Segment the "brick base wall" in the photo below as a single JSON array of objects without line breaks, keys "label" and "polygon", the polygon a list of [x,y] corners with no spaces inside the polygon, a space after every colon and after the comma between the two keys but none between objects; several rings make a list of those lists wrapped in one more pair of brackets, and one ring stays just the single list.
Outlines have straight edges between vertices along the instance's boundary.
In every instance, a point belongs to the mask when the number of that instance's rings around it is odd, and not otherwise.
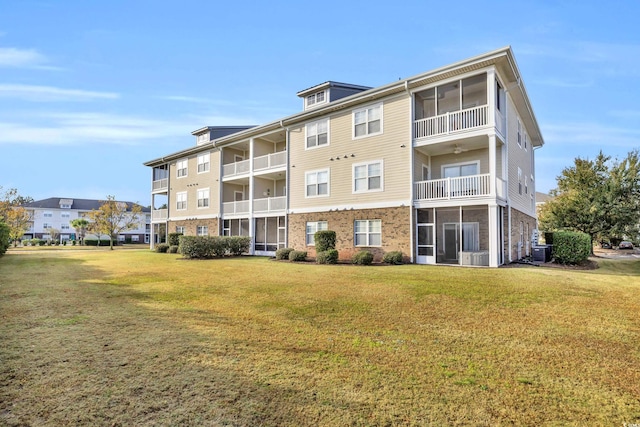
[{"label": "brick base wall", "polygon": [[184,234],[194,236],[197,234],[197,226],[208,226],[208,232],[209,236],[217,236],[220,234],[219,229],[219,221],[216,217],[212,219],[194,219],[175,221],[169,221],[168,226],[167,233],[172,233],[176,232],[176,226],[184,226],[185,230]]},{"label": "brick base wall", "polygon": [[[306,222],[311,221],[328,221],[328,229],[336,232],[336,248],[339,252],[339,259],[344,260],[350,260],[354,253],[364,249],[368,250],[374,254],[374,261],[378,262],[382,260],[384,253],[392,251],[401,251],[406,261],[410,259],[411,248],[412,244],[410,230],[411,224],[410,207],[386,208],[297,214],[288,214],[288,246],[297,250],[307,251],[309,257],[316,257],[315,246],[306,246]],[[381,219],[381,247],[354,247],[354,220],[374,220]]]},{"label": "brick base wall", "polygon": [[[512,208],[511,211],[511,228],[510,232],[511,236],[511,247],[508,246],[508,236],[505,234],[505,248],[509,248],[511,255],[511,260],[515,261],[518,260],[518,247],[520,235],[520,222],[529,225],[528,230],[528,236],[524,235],[525,245],[527,240],[530,240],[530,236],[532,232],[536,227],[536,220],[534,217]],[[508,215],[505,215],[505,223],[504,228],[508,231]],[[524,257],[526,253],[524,246],[522,249],[522,256]],[[504,262],[509,263],[508,256]],[[526,225],[524,228],[526,235]]]}]

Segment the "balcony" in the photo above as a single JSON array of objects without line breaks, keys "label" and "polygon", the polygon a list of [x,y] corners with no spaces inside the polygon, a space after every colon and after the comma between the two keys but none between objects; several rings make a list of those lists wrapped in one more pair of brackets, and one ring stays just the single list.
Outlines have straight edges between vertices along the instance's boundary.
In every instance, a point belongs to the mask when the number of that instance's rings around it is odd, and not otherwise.
[{"label": "balcony", "polygon": [[162,179],[156,180],[152,182],[152,192],[156,192],[167,191],[168,189],[168,178],[164,178]]},{"label": "balcony", "polygon": [[282,196],[280,197],[274,197],[258,199],[254,199],[254,213],[263,213],[282,212],[286,210],[286,196]]},{"label": "balcony", "polygon": [[244,201],[239,201],[227,202],[223,203],[223,214],[227,215],[248,214],[249,212],[249,200],[242,200]]},{"label": "balcony", "polygon": [[152,211],[152,221],[158,221],[167,220],[168,216],[168,209],[155,209],[153,210]]},{"label": "balcony", "polygon": [[287,156],[286,150],[280,152],[274,153],[263,156],[257,157],[254,160],[254,171],[260,171],[282,167],[286,166]]},{"label": "balcony", "polygon": [[242,175],[249,173],[250,169],[250,160],[244,160],[240,161],[223,165],[223,178],[232,177]]},{"label": "balcony", "polygon": [[414,121],[414,138],[418,139],[451,134],[481,127],[488,125],[488,104],[459,111],[448,112],[444,114]]},{"label": "balcony", "polygon": [[[414,194],[415,200],[423,201],[461,199],[475,198],[487,196],[491,196],[491,176],[487,174],[458,177],[437,179],[433,180],[414,182]],[[496,178],[496,197],[504,198],[506,193],[505,183],[501,178]]]}]

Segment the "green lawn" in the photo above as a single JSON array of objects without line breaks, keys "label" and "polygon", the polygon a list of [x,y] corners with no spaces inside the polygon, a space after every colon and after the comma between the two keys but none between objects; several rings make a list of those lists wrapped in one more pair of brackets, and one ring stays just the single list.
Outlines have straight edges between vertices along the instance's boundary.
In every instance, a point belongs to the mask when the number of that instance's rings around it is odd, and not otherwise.
[{"label": "green lawn", "polygon": [[248,257],[222,260],[187,261],[174,254],[157,254],[147,250],[11,251],[0,259],[0,425],[187,425],[270,426],[521,425],[617,425],[640,422],[640,261],[601,261],[599,270],[588,271],[536,268],[461,268],[422,266],[319,266]]}]

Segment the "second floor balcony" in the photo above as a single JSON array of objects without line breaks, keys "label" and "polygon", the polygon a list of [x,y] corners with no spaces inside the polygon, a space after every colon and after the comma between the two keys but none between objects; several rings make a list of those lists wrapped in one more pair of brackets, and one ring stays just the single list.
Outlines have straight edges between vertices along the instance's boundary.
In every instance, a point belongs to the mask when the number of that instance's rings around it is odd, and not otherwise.
[{"label": "second floor balcony", "polygon": [[[414,182],[414,199],[418,201],[437,201],[455,199],[464,199],[485,197],[492,196],[491,189],[491,174],[482,174],[478,175],[445,178]],[[505,181],[499,178],[495,178],[496,182],[496,197],[502,198],[506,198],[506,186]]]},{"label": "second floor balcony", "polygon": [[152,212],[152,216],[151,218],[152,222],[159,221],[163,221],[168,219],[168,209],[153,209]]},{"label": "second floor balcony", "polygon": [[168,178],[164,178],[162,179],[154,180],[152,183],[152,192],[160,192],[167,191],[168,189]]},{"label": "second floor balcony", "polygon": [[[286,167],[287,157],[287,151],[281,151],[279,152],[273,153],[253,158],[253,172],[266,172]],[[222,173],[224,178],[231,178],[249,174],[251,167],[251,161],[247,159],[225,164],[224,163]]]},{"label": "second floor balcony", "polygon": [[469,130],[485,126],[488,124],[488,104],[476,107],[470,108],[464,110],[449,112],[443,114],[425,118],[414,121],[414,138],[418,139],[423,138],[449,134],[457,132]]},{"label": "second floor balcony", "polygon": [[[254,199],[253,204],[253,211],[255,214],[276,213],[282,213],[286,211],[286,196],[280,196],[278,197],[270,197],[258,199]],[[223,215],[247,215],[250,211],[250,204],[249,200],[241,200],[243,201],[223,202]]]}]

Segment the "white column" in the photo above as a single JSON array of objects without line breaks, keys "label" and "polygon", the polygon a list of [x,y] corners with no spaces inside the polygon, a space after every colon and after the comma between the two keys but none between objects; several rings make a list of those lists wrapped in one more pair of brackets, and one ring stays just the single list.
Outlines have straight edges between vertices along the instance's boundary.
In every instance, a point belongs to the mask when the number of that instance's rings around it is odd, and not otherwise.
[{"label": "white column", "polygon": [[497,172],[496,149],[496,138],[495,133],[490,134],[488,139],[489,143],[489,163],[490,185],[490,194],[494,199],[497,195],[497,191],[496,186],[497,182]]},{"label": "white column", "polygon": [[250,250],[250,255],[255,255],[255,221],[253,215],[254,186],[254,179],[253,175],[254,165],[254,140],[255,139],[251,138],[249,144],[249,169],[250,173],[249,178],[249,192],[248,196],[249,206],[249,235],[252,236],[253,241]]},{"label": "white column", "polygon": [[496,83],[495,70],[492,68],[487,71],[487,90],[488,118],[488,122],[494,129],[496,126],[495,120],[496,114],[495,115],[496,104]]},{"label": "white column", "polygon": [[489,205],[488,208],[489,241],[489,267],[498,267],[499,263],[499,256],[498,252],[500,247],[498,239],[499,238],[498,225],[498,205]]}]

